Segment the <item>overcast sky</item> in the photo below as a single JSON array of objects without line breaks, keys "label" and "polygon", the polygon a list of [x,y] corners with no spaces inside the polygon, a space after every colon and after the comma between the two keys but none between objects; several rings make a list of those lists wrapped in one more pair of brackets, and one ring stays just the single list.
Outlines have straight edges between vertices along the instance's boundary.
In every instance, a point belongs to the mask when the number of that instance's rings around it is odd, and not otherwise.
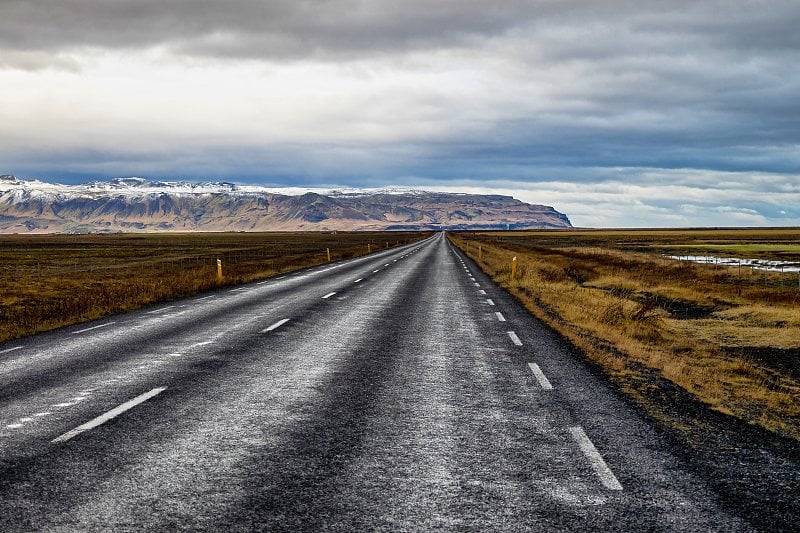
[{"label": "overcast sky", "polygon": [[174,0],[0,0],[0,173],[67,183],[134,175],[164,179],[215,180],[294,186],[413,186],[459,191],[493,191],[556,207],[580,226],[673,226],[800,225],[800,3],[796,0],[743,1],[739,0],[646,2],[621,0],[442,1]]}]

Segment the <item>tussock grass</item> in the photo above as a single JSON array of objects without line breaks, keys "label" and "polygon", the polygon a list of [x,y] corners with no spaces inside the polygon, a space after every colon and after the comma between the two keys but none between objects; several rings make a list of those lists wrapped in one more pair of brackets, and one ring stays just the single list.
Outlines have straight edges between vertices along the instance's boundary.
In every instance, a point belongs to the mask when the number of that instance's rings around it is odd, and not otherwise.
[{"label": "tussock grass", "polygon": [[[224,233],[0,236],[0,341],[16,338],[75,323],[236,284],[263,278],[327,262],[326,248],[330,248],[333,261],[367,254],[368,243],[372,252],[423,238],[425,234],[408,232],[322,233],[288,233]],[[224,279],[220,285],[216,280],[216,258],[222,259]]]},{"label": "tussock grass", "polygon": [[[800,290],[776,282],[763,284],[764,273],[754,276],[736,269],[696,264],[663,258],[657,250],[664,242],[681,244],[678,232],[657,232],[510,232],[450,234],[450,239],[533,312],[576,345],[639,402],[648,403],[642,391],[648,381],[642,369],[655,372],[718,411],[735,416],[785,436],[800,439],[800,380],[780,367],[758,359],[759,350],[796,350],[796,360],[785,362],[791,367],[800,368]],[[726,230],[683,234],[685,240],[742,239],[749,233]],[[800,232],[760,230],[749,238],[776,239],[782,242],[800,241]],[[510,278],[511,257],[517,256],[519,265],[517,279]],[[735,355],[744,347],[748,357]],[[478,244],[482,249],[482,259],[478,260]]]}]

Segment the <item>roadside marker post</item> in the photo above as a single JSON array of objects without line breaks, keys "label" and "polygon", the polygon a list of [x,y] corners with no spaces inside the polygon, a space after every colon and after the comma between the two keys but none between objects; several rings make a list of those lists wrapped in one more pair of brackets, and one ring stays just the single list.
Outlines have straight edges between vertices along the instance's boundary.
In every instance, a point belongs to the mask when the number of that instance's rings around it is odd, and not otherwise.
[{"label": "roadside marker post", "polygon": [[371,244],[369,243],[367,244],[368,248],[368,254],[371,253]]},{"label": "roadside marker post", "polygon": [[331,258],[330,249],[328,248],[326,248],[327,256],[327,261],[330,262],[331,262]]},{"label": "roadside marker post", "polygon": [[480,245],[478,245],[478,259],[481,260],[482,260],[482,246]]},{"label": "roadside marker post", "polygon": [[517,258],[515,255],[512,260],[511,271],[511,278],[512,280],[516,278],[517,266]]},{"label": "roadside marker post", "polygon": [[222,282],[222,263],[221,259],[217,259],[217,282],[220,283]]}]

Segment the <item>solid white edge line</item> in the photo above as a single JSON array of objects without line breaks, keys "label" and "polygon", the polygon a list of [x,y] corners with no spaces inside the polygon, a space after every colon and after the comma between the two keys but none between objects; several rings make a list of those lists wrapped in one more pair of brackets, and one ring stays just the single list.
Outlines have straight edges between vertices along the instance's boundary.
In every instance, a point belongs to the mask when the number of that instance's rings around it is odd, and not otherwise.
[{"label": "solid white edge line", "polygon": [[497,312],[495,313],[498,320],[498,321],[503,322],[507,321],[506,320],[504,316],[503,316],[501,312]]},{"label": "solid white edge line", "polygon": [[113,324],[117,322],[110,322],[108,323],[76,331],[71,333],[73,335],[82,333],[100,328],[102,328]]},{"label": "solid white edge line", "polygon": [[61,442],[65,442],[81,433],[99,426],[141,403],[157,395],[166,390],[166,387],[159,387],[138,396],[91,420],[71,430],[52,440],[53,443]]},{"label": "solid white edge line", "polygon": [[15,347],[7,349],[0,351],[0,354],[3,354],[22,349],[22,346],[19,346]]},{"label": "solid white edge line", "polygon": [[147,314],[155,314],[163,312],[169,309],[175,308],[176,307],[175,305],[171,305],[166,307],[151,311],[148,311]]},{"label": "solid white edge line", "polygon": [[272,331],[278,328],[289,321],[290,319],[286,318],[281,320],[262,330],[262,333],[264,333]]},{"label": "solid white edge line", "polygon": [[197,298],[193,301],[199,301],[214,298],[215,296],[213,295],[208,296],[199,298]]},{"label": "solid white edge line", "polygon": [[543,390],[551,390],[553,389],[552,385],[537,364],[532,362],[528,364],[530,368],[540,385]]},{"label": "solid white edge line", "polygon": [[522,342],[514,331],[507,331],[507,333],[509,337],[515,345],[520,346],[522,346]]},{"label": "solid white edge line", "polygon": [[322,299],[327,299],[336,294],[335,290],[334,292],[331,292],[322,297]]},{"label": "solid white edge line", "polygon": [[610,490],[622,490],[622,486],[604,460],[580,425],[569,428],[570,433],[579,446],[581,450],[590,462],[590,464],[600,478],[603,485]]}]

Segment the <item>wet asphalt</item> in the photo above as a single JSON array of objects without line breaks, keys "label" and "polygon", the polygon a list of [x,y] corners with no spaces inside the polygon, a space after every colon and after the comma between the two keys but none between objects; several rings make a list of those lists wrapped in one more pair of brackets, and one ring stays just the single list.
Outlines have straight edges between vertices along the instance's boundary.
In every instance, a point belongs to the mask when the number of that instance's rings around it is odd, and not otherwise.
[{"label": "wet asphalt", "polygon": [[748,531],[751,527],[723,510],[713,493],[650,424],[605,383],[565,343],[477,270],[441,233],[425,241],[359,258],[54,331],[0,346],[0,521],[4,531],[56,530],[409,531]]}]

